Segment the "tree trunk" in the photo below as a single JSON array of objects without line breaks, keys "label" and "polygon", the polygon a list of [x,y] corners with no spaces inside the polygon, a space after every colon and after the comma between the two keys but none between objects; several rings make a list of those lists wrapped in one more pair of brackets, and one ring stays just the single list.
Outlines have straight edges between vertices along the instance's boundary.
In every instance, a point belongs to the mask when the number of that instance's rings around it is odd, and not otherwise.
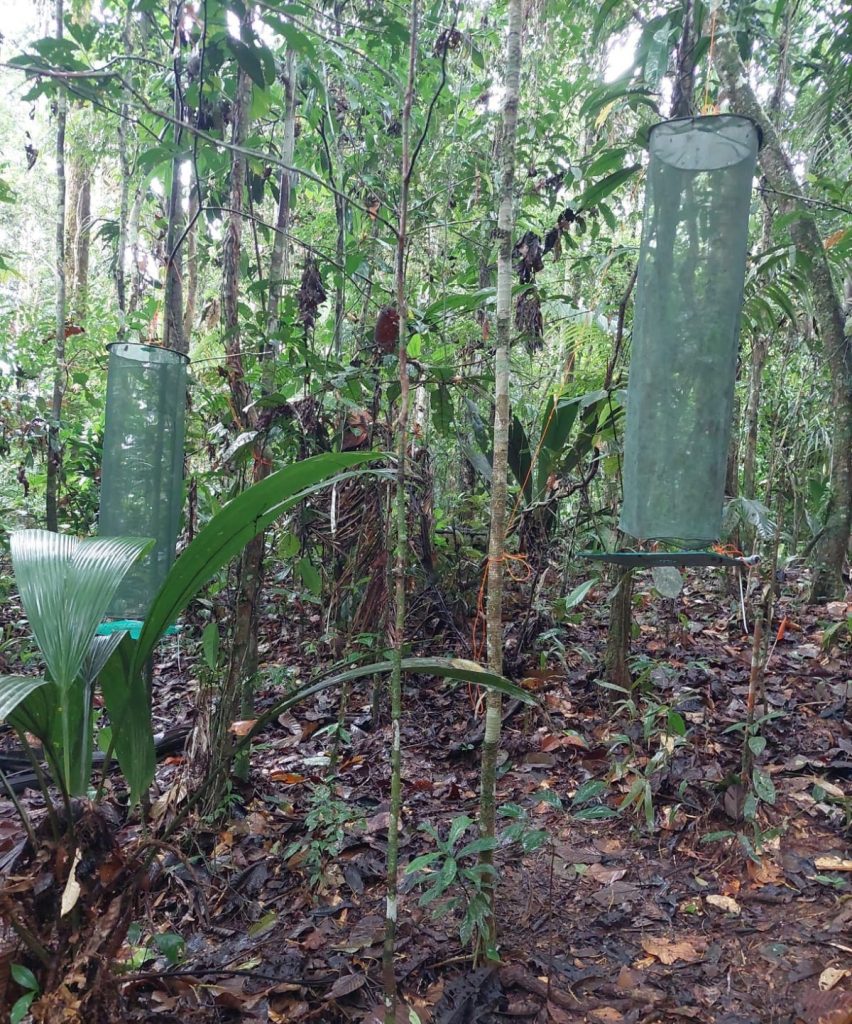
[{"label": "tree trunk", "polygon": [[[55,317],[54,374],[48,437],[46,496],[46,524],[48,530],[58,531],[58,496],[61,471],[61,448],[59,435],[66,377],[65,356],[66,284],[65,263],[65,222],[66,208],[65,143],[67,100],[61,86],[57,93],[55,150],[56,156],[55,256],[56,286]],[[56,0],[55,7],[56,39],[62,40],[64,28],[64,0]]]},{"label": "tree trunk", "polygon": [[[252,717],[254,709],[254,681],[258,665],[258,646],[259,612],[264,572],[265,534],[259,534],[250,541],[242,556],[232,661],[233,674],[229,684],[241,688],[240,708],[241,718]],[[268,394],[272,387],[268,372],[272,367],[273,350],[269,340],[278,329],[278,313],[284,282],[289,272],[288,230],[291,214],[292,183],[290,171],[282,170],[281,174],[275,233],[269,273],[270,284],[267,311],[267,343],[264,349],[264,369],[262,394]],[[288,53],[284,135],[281,158],[285,164],[292,166],[294,154],[295,96],[295,72],[292,53]],[[272,468],[272,461],[263,439],[259,438],[253,449],[252,483],[258,483],[268,476]],[[232,190],[231,206],[234,210],[234,196]]]},{"label": "tree trunk", "polygon": [[754,499],[756,494],[756,465],[760,404],[762,385],[762,375],[768,353],[768,338],[755,334],[752,340],[750,363],[749,391],[745,419],[745,446],[743,462],[743,481],[742,494],[749,499]]},{"label": "tree trunk", "polygon": [[198,181],[193,181],[190,187],[190,198],[188,216],[191,225],[188,231],[186,241],[187,248],[186,265],[186,276],[187,284],[183,316],[183,338],[188,352],[194,326],[197,306],[198,288],[198,237],[199,225],[198,214],[200,202],[199,195],[199,185]]},{"label": "tree trunk", "polygon": [[674,118],[689,117],[694,113],[693,96],[694,92],[695,52],[694,5],[693,0],[683,0],[683,17],[682,30],[676,56],[676,69],[670,117]]},{"label": "tree trunk", "polygon": [[628,690],[632,682],[628,659],[632,630],[632,603],[634,582],[632,568],[618,569],[614,573],[616,584],[611,598],[606,650],[604,656],[604,671],[606,682]]},{"label": "tree trunk", "polygon": [[829,510],[823,535],[814,548],[811,600],[820,601],[844,596],[842,571],[848,548],[852,518],[852,345],[846,335],[841,299],[836,290],[817,225],[807,206],[794,198],[800,190],[789,158],[783,149],[773,124],[761,107],[749,83],[748,74],[740,59],[734,38],[728,31],[717,35],[716,61],[735,110],[750,117],[760,125],[763,135],[760,163],[769,186],[783,194],[776,196],[781,212],[797,211],[798,215],[789,227],[796,249],[808,257],[815,318],[819,331],[832,386],[831,414],[833,421]]},{"label": "tree trunk", "polygon": [[[184,330],[184,312],[182,280],[182,234],[184,219],[181,173],[184,156],[181,151],[182,130],[175,125],[174,134],[175,153],[171,163],[171,180],[167,208],[167,224],[165,244],[166,262],[164,297],[163,346],[182,353],[188,352],[188,345]],[[173,32],[173,113],[176,123],[183,120],[181,73],[181,32],[179,20],[182,16],[183,6],[181,0],[173,0],[170,4],[170,16]]]},{"label": "tree trunk", "polygon": [[91,226],[91,169],[86,159],[80,155],[72,153],[67,175],[66,196],[65,263],[67,313],[76,322],[81,321],[85,315],[89,270]]},{"label": "tree trunk", "polygon": [[[515,218],[514,207],[515,156],[521,69],[522,0],[510,0],[508,7],[508,27],[500,161],[501,175],[497,232],[498,248],[496,301],[495,399],[489,547],[487,570],[486,620],[488,669],[500,675],[503,669],[503,590],[507,500],[508,445],[510,421],[509,394],[510,363],[509,359],[512,325],[512,250]],[[485,729],[481,762],[480,831],[483,837],[494,838],[496,825],[496,769],[501,733],[502,699],[497,691],[489,691],[486,696]],[[489,914],[485,929],[486,959],[497,959],[496,939],[495,889],[488,881]],[[493,851],[487,850],[480,856],[483,864],[493,864]]]},{"label": "tree trunk", "polygon": [[[128,242],[129,199],[131,164],[128,143],[129,91],[125,90],[122,99],[118,127],[119,170],[121,176],[115,278],[117,299],[120,318],[118,337],[123,339],[125,332],[125,320],[127,312],[127,282],[125,262]],[[132,8],[128,6],[125,13],[122,35],[122,46],[124,54],[129,57],[132,53],[131,40]]]},{"label": "tree trunk", "polygon": [[[256,418],[254,411],[248,408],[252,396],[244,375],[239,326],[238,305],[244,195],[246,178],[246,158],[235,150],[232,154],[229,202],[230,211],[223,248],[223,297],[222,302],[228,378],[236,430],[253,429]],[[247,561],[248,549],[243,558],[239,592],[237,600],[233,644],[226,689],[232,700],[244,692],[244,683],[252,677],[256,668],[257,649],[256,626],[257,619],[256,598],[259,586],[255,565]],[[251,83],[246,73],[240,69],[233,108],[232,143],[238,147],[244,144],[247,132]]]},{"label": "tree trunk", "polygon": [[392,633],[390,639],[392,668],[390,677],[391,723],[392,732],[390,757],[391,781],[386,872],[386,905],[382,968],[385,1024],[396,1024],[397,990],[394,964],[396,929],[398,914],[398,845],[402,803],[401,748],[402,660],[405,639],[406,585],[408,542],[406,487],[407,435],[410,395],[407,350],[408,325],[407,321],[406,268],[409,192],[413,168],[411,150],[411,118],[414,95],[419,25],[419,0],[411,0],[408,76],[401,118],[402,152],[395,269],[396,306],[399,315],[398,364],[400,390],[396,445],[397,469],[394,502],[395,542],[394,567],[394,612]]},{"label": "tree trunk", "polygon": [[91,170],[84,166],[80,169],[85,176],[81,182],[77,198],[76,215],[76,236],[73,242],[73,262],[74,276],[70,307],[72,317],[81,321],[85,318],[87,305],[90,256],[91,222]]},{"label": "tree trunk", "polygon": [[144,257],[140,249],[140,225],[142,209],[144,201],[144,191],[141,186],[136,189],[128,219],[127,242],[131,257],[130,276],[130,291],[127,301],[127,313],[132,313],[138,309],[141,302],[143,287],[143,267],[142,262]]}]

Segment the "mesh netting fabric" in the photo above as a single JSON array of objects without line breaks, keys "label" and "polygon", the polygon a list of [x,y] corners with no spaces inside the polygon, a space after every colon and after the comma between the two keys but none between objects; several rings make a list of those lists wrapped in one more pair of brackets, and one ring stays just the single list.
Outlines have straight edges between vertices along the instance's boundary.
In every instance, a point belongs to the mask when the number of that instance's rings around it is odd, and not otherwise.
[{"label": "mesh netting fabric", "polygon": [[104,536],[134,536],[155,538],[154,550],[128,573],[109,610],[112,617],[143,619],[174,558],[182,498],[187,356],[151,345],[117,343],[110,345],[98,532]]},{"label": "mesh netting fabric", "polygon": [[727,455],[731,427],[740,313],[742,304],[752,183],[759,144],[759,131],[751,120],[731,115],[677,119],[652,128],[632,341],[623,472],[624,494],[620,526],[624,532],[640,540],[659,539],[701,547],[717,539],[721,528]]}]

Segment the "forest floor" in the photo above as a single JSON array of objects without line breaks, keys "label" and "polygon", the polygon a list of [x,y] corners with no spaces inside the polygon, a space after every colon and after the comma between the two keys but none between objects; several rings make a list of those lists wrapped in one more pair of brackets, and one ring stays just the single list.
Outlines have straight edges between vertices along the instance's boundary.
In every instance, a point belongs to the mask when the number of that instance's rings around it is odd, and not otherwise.
[{"label": "forest floor", "polygon": [[[488,1024],[492,1022],[679,1024],[850,1024],[852,1020],[852,725],[849,639],[823,645],[825,630],[849,614],[847,603],[809,608],[802,600],[804,581],[785,581],[774,622],[787,621],[766,669],[764,744],[755,742],[758,801],[732,782],[741,765],[751,645],[723,577],[694,572],[680,598],[666,603],[640,581],[633,653],[641,680],[629,702],[598,684],[608,611],[604,586],[592,593],[576,617],[531,653],[523,685],[535,691],[539,707],[518,710],[506,721],[497,801],[515,837],[497,850],[501,968],[475,968],[458,930],[471,882],[452,884],[444,896],[459,898],[457,908],[439,919],[419,903],[417,875],[403,875],[397,958],[401,1024]],[[339,696],[327,691],[302,713],[285,715],[260,738],[249,783],[230,788],[216,818],[195,820],[174,854],[162,853],[164,870],[121,953],[128,1021],[191,1024],[233,1021],[381,1022],[380,970],[389,785],[387,727],[372,728],[369,688],[354,689],[349,698],[344,741],[332,776],[327,766]],[[466,688],[427,680],[406,685],[403,732],[404,801],[401,864],[437,848],[420,826],[428,822],[445,838],[453,820],[477,815],[480,720]],[[268,703],[283,686],[283,672],[309,677],[317,657],[303,642],[322,627],[309,606],[282,619],[270,610],[261,647],[269,686],[258,697]],[[167,727],[191,721],[197,664],[170,641],[156,669],[156,721]],[[185,769],[178,754],[159,763],[153,815],[168,814]],[[11,805],[1,800],[0,855],[15,839]],[[138,826],[126,825],[124,840],[138,834]],[[471,826],[455,848],[476,836]]]}]

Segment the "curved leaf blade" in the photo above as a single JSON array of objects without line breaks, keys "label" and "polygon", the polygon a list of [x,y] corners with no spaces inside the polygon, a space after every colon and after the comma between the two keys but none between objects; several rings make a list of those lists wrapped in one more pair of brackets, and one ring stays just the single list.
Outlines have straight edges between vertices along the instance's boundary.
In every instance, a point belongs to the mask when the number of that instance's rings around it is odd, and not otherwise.
[{"label": "curved leaf blade", "polygon": [[206,582],[251,540],[306,494],[312,486],[326,486],[337,471],[385,457],[381,452],[327,453],[303,460],[276,472],[236,497],[203,528],[174,564],[150,608],[136,648],[133,665],[135,671],[139,672],[162,634]]},{"label": "curved leaf blade", "polygon": [[11,675],[13,676],[0,676],[0,720],[5,720],[15,709],[22,702],[34,691],[48,682],[44,677],[28,677]]},{"label": "curved leaf blade", "polygon": [[100,538],[80,539],[43,530],[26,530],[13,532],[10,537],[11,551],[17,586],[25,612],[51,677],[63,693],[67,690],[78,676],[97,629],[119,584],[137,559],[154,543],[150,540],[134,538]]}]

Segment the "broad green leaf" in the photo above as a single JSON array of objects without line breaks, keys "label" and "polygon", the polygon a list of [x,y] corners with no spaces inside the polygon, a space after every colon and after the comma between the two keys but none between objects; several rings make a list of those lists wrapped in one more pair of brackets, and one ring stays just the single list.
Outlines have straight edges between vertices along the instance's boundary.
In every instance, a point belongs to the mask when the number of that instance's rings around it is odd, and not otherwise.
[{"label": "broad green leaf", "polygon": [[466,815],[462,815],[453,820],[450,827],[448,837],[448,841],[451,846],[455,844],[461,836],[473,823],[472,819]]},{"label": "broad green leaf", "polygon": [[595,159],[585,171],[585,176],[589,178],[594,178],[620,167],[623,163],[627,150],[623,147],[619,147],[614,149],[608,149]]},{"label": "broad green leaf", "polygon": [[15,577],[23,607],[51,678],[62,691],[66,690],[80,673],[97,628],[103,619],[119,584],[136,560],[152,545],[153,541],[130,538],[102,538],[80,539],[43,530],[26,530],[12,533],[10,539]]},{"label": "broad green leaf", "polygon": [[766,741],[765,737],[758,735],[749,737],[748,746],[751,752],[754,756],[758,756],[763,753],[766,747]]},{"label": "broad green leaf", "polygon": [[449,389],[445,384],[441,383],[431,390],[432,402],[432,418],[436,429],[442,436],[447,437],[451,433],[453,422],[453,406]]},{"label": "broad green leaf", "polygon": [[444,862],[438,876],[438,884],[442,891],[449,887],[456,879],[458,872],[458,866],[455,858],[447,858]]},{"label": "broad green leaf", "polygon": [[573,813],[573,816],[579,820],[590,821],[609,819],[617,816],[617,812],[605,805],[598,805],[581,809]]},{"label": "broad green leaf", "polygon": [[579,805],[590,801],[596,798],[607,789],[606,783],[600,780],[596,780],[592,779],[585,782],[578,788],[572,799],[572,805]]},{"label": "broad green leaf", "polygon": [[203,655],[206,666],[212,671],[216,668],[218,662],[220,641],[219,627],[217,621],[211,621],[204,628],[201,639]]},{"label": "broad green leaf", "polygon": [[15,1001],[11,1009],[9,1018],[10,1024],[20,1024],[28,1012],[31,1005],[38,994],[37,989],[28,992]]},{"label": "broad green leaf", "polygon": [[241,68],[261,90],[266,87],[263,65],[260,56],[254,48],[233,37],[227,36],[226,44]]},{"label": "broad green leaf", "polygon": [[419,856],[410,862],[405,869],[405,874],[410,874],[422,869],[430,865],[442,855],[439,851],[435,851]]},{"label": "broad green leaf", "polygon": [[159,951],[163,954],[170,965],[175,966],[183,957],[185,950],[185,941],[181,936],[173,932],[158,933],[154,937],[154,941]]},{"label": "broad green leaf", "polygon": [[494,850],[497,844],[495,837],[487,836],[482,836],[473,840],[460,849],[457,856],[460,859],[467,856],[477,855],[483,852]]},{"label": "broad green leaf", "polygon": [[116,641],[105,638],[103,643],[95,643],[95,632],[103,618],[116,589],[133,564],[154,542],[132,538],[105,538],[79,539],[42,530],[26,530],[11,534],[11,550],[19,594],[34,635],[47,666],[47,673],[58,691],[58,700],[47,706],[43,697],[25,701],[22,714],[29,708],[39,708],[44,730],[32,729],[46,745],[53,744],[54,764],[68,793],[78,795],[85,793],[90,775],[92,735],[90,719],[92,670],[97,668]]},{"label": "broad green leaf", "polygon": [[587,210],[593,207],[601,200],[607,197],[637,172],[641,168],[638,163],[614,172],[586,189],[579,198],[577,202],[580,209]]},{"label": "broad green leaf", "polygon": [[764,802],[770,805],[774,805],[776,801],[776,792],[774,784],[770,776],[758,769],[754,769],[752,776],[752,781],[756,795]]},{"label": "broad green leaf", "polygon": [[518,417],[513,415],[509,432],[508,463],[511,470],[523,492],[527,502],[532,501],[532,484],[531,479],[532,459],[530,443],[526,432]]},{"label": "broad green leaf", "polygon": [[315,44],[311,38],[291,23],[283,19],[264,12],[261,16],[263,21],[283,37],[289,49],[302,56],[311,60],[317,59],[317,52]]},{"label": "broad green leaf", "polygon": [[494,288],[487,288],[472,292],[465,292],[446,296],[434,302],[423,310],[420,314],[421,319],[428,322],[437,320],[444,312],[477,309],[485,305],[492,304],[496,293]]},{"label": "broad green leaf", "polygon": [[47,680],[41,677],[0,676],[0,721],[5,720],[28,695],[38,688],[46,684]]},{"label": "broad green leaf", "polygon": [[10,967],[12,978],[20,987],[34,991],[39,991],[39,984],[34,974],[30,969],[23,965],[16,963]]},{"label": "broad green leaf", "polygon": [[565,613],[581,604],[588,595],[591,590],[599,581],[597,577],[593,577],[574,588],[565,598],[560,600],[560,607]]},{"label": "broad green leaf", "polygon": [[667,715],[667,727],[670,734],[681,737],[685,736],[687,731],[686,721],[680,713],[670,708]]},{"label": "broad green leaf", "polygon": [[296,570],[302,582],[305,586],[315,597],[319,597],[322,592],[322,581],[319,573],[312,563],[309,558],[301,558],[296,566]]},{"label": "broad green leaf", "polygon": [[137,646],[126,633],[99,676],[104,702],[112,724],[115,755],[129,786],[132,803],[138,802],[153,779],[156,763],[149,691],[143,673],[132,669],[134,651]]}]

